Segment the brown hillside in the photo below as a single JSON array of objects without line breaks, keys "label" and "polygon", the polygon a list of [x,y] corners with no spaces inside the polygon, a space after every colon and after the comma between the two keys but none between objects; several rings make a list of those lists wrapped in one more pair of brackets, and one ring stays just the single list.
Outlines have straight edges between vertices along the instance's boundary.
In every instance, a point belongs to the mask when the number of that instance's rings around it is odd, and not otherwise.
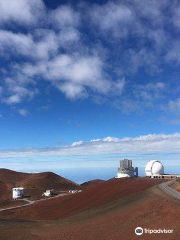
[{"label": "brown hillside", "polygon": [[41,189],[54,189],[63,190],[76,189],[80,189],[80,186],[77,184],[56,174],[51,172],[42,172],[44,173],[39,173],[31,174],[26,178],[22,181],[21,180],[21,185],[24,187],[38,188]]},{"label": "brown hillside", "polygon": [[120,199],[127,197],[156,185],[162,182],[163,180],[156,179],[142,178],[126,178],[122,179],[111,179],[100,184],[94,187],[83,190],[83,192],[76,194],[66,196],[52,199],[48,201],[38,202],[36,204],[23,209],[23,212],[19,209],[12,211],[8,211],[0,213],[0,217],[9,217],[17,219],[46,220],[50,220],[63,218],[71,216],[84,211],[90,209],[107,204],[112,203]]},{"label": "brown hillside", "polygon": [[[137,193],[106,205],[102,205],[98,207],[67,218],[54,221],[34,221],[22,220],[0,219],[0,239],[7,240],[18,240],[22,239],[31,240],[49,240],[53,239],[60,240],[58,239],[69,240],[102,240],[117,240],[121,239],[128,240],[136,239],[149,240],[158,240],[162,238],[165,240],[180,240],[179,221],[179,216],[180,212],[179,207],[179,201],[175,201],[170,197],[162,192],[157,186]],[[173,229],[173,234],[144,234],[140,236],[135,235],[135,228],[138,226],[149,229]],[[13,214],[13,212],[9,212],[9,214]]]},{"label": "brown hillside", "polygon": [[0,194],[1,192],[0,197],[0,202],[2,202],[7,199],[10,199],[11,197],[11,187],[3,182],[1,180],[0,182]]},{"label": "brown hillside", "polygon": [[180,179],[176,179],[175,182],[170,186],[172,187],[177,191],[179,191],[180,193]]},{"label": "brown hillside", "polygon": [[94,180],[88,181],[81,184],[81,185],[83,188],[87,188],[96,186],[96,185],[104,182],[105,181],[100,179],[96,179]]},{"label": "brown hillside", "polygon": [[[23,187],[25,188],[24,192],[25,196],[31,197],[33,199],[40,198],[43,192],[48,189],[53,189],[58,192],[61,191],[67,191],[70,189],[79,189],[83,188],[79,185],[54,173],[50,172],[36,173],[23,173],[10,170],[6,169],[0,169],[0,179],[1,183],[0,188],[2,189],[1,194],[3,196],[3,200],[5,200],[11,198],[12,194],[12,188],[15,187]],[[0,200],[1,202],[1,197]]]},{"label": "brown hillside", "polygon": [[14,187],[20,183],[18,182],[20,182],[25,179],[25,178],[29,176],[29,174],[27,173],[18,172],[7,169],[0,169],[0,181],[1,181],[13,187]]}]

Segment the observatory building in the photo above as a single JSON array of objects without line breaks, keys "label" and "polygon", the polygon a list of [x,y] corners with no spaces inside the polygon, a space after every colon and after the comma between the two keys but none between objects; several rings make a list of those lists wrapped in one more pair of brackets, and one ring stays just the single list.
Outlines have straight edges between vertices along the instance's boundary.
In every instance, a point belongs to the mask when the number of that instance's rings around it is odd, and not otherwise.
[{"label": "observatory building", "polygon": [[151,178],[158,178],[173,179],[180,178],[180,174],[164,174],[164,168],[163,164],[159,161],[155,160],[153,160],[149,161],[146,165],[145,170],[146,176],[150,177]]},{"label": "observatory building", "polygon": [[146,176],[153,177],[164,175],[164,167],[160,161],[154,160],[149,161],[146,165],[145,170]]},{"label": "observatory building", "polygon": [[54,189],[50,189],[52,190],[45,190],[47,191],[43,193],[42,196],[50,197],[51,196],[55,195],[55,193]]},{"label": "observatory building", "polygon": [[20,188],[13,188],[12,191],[12,197],[14,200],[23,198],[23,194],[24,188],[18,187]]},{"label": "observatory building", "polygon": [[138,169],[139,168],[135,167],[136,168],[132,167],[132,160],[124,159],[125,160],[120,160],[120,168],[118,168],[117,177],[117,178],[130,177],[138,177]]}]

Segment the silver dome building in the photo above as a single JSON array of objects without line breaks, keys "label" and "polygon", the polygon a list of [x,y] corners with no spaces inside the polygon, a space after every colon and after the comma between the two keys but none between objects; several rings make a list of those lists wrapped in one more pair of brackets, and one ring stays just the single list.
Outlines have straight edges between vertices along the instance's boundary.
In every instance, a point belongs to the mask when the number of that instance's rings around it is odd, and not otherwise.
[{"label": "silver dome building", "polygon": [[160,161],[154,160],[149,161],[146,165],[145,170],[146,177],[147,176],[151,177],[155,176],[159,176],[164,175],[164,167]]}]

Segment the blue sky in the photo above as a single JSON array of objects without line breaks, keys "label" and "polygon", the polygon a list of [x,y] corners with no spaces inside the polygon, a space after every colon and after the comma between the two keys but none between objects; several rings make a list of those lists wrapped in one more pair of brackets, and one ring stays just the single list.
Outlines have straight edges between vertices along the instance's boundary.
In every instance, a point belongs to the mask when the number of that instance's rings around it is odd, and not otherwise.
[{"label": "blue sky", "polygon": [[[116,169],[121,158],[128,157],[134,160],[134,165],[144,167],[147,161],[153,159],[161,160],[165,166],[180,166],[180,83],[179,77],[180,51],[180,4],[176,1],[152,1],[148,0],[140,1],[71,1],[15,0],[0,0],[0,166],[21,171],[54,171],[73,180],[83,181],[84,177],[83,172],[89,172],[88,179],[100,177],[108,178],[116,174]],[[72,173],[75,168],[76,174]]]}]

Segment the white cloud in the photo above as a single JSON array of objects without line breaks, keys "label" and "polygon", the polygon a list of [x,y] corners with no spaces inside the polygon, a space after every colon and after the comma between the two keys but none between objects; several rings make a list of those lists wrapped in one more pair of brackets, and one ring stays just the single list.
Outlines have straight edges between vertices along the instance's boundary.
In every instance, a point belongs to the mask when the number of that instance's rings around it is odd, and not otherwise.
[{"label": "white cloud", "polygon": [[74,26],[78,26],[80,22],[79,15],[79,13],[73,10],[74,9],[70,6],[65,5],[61,6],[56,9],[51,11],[49,15],[49,19],[55,27],[60,29]]},{"label": "white cloud", "polygon": [[158,56],[156,52],[154,52],[154,50],[149,49],[143,46],[140,49],[136,48],[132,48],[125,50],[123,55],[124,59],[124,68],[127,68],[122,71],[129,73],[127,74],[135,74],[141,69],[145,69],[145,70],[148,74],[151,73],[155,73],[159,72],[159,68],[157,58]]},{"label": "white cloud", "polygon": [[66,28],[61,31],[60,32],[58,36],[60,44],[60,45],[64,47],[69,46],[69,44],[73,43],[73,44],[77,43],[80,38],[80,32],[76,29],[72,27],[68,28]]},{"label": "white cloud", "polygon": [[105,137],[107,138],[103,138],[102,141],[105,142],[118,142],[120,140],[118,138],[112,137]]},{"label": "white cloud", "polygon": [[85,87],[81,86],[83,85],[74,84],[71,82],[64,82],[66,83],[62,83],[56,84],[56,85],[61,92],[65,94],[67,98],[71,99],[86,98],[88,97],[88,95],[86,91]]},{"label": "white cloud", "polygon": [[4,93],[1,98],[2,102],[9,104],[17,104],[21,102],[25,99],[29,100],[33,99],[33,98],[38,92],[37,88],[34,87],[32,88],[29,87],[29,84],[33,82],[31,79],[29,79],[22,75],[19,75],[14,78],[15,79],[9,78],[5,78],[5,85],[4,89],[5,89]]},{"label": "white cloud", "polygon": [[28,116],[29,115],[29,111],[25,109],[20,109],[19,108],[18,113],[23,116]]},{"label": "white cloud", "polygon": [[2,30],[0,30],[0,48],[1,52],[11,51],[15,51],[15,53],[22,54],[22,55],[26,55],[30,53],[32,49],[33,43],[32,36],[29,34],[27,35],[19,33],[19,34],[14,33],[10,31]]},{"label": "white cloud", "polygon": [[171,125],[180,125],[180,119],[173,119],[168,123]]},{"label": "white cloud", "polygon": [[120,39],[127,38],[133,36],[139,39],[139,43],[141,44],[144,42],[140,40],[151,38],[151,41],[153,37],[155,41],[161,40],[166,36],[163,36],[164,31],[164,27],[166,23],[167,19],[164,11],[169,10],[171,11],[171,7],[168,0],[163,1],[153,1],[145,0],[143,1],[109,1],[104,4],[94,4],[90,12],[90,18],[95,27],[99,28],[101,34],[106,35],[108,40],[113,40],[113,38]]},{"label": "white cloud", "polygon": [[3,55],[8,55],[14,54],[14,55],[18,54],[18,56],[23,56],[34,59],[41,59],[39,60],[47,59],[54,54],[57,54],[58,46],[59,48],[58,37],[54,32],[55,31],[45,30],[38,30],[38,36],[37,34],[31,35],[33,34],[28,34],[14,33],[10,31],[2,30],[0,30],[0,54]]},{"label": "white cloud", "polygon": [[113,93],[114,94],[121,95],[125,87],[126,83],[126,79],[124,78],[121,79],[117,81],[112,83]]},{"label": "white cloud", "polygon": [[79,141],[77,142],[72,143],[71,147],[72,145],[72,147],[76,147],[81,145],[85,143],[83,141]]},{"label": "white cloud", "polygon": [[116,108],[122,112],[127,115],[134,113],[142,114],[145,110],[150,109],[162,109],[161,101],[163,101],[166,99],[166,95],[169,91],[169,85],[163,82],[151,82],[140,84],[130,81],[126,80],[123,90],[123,92],[120,99],[118,99],[112,102],[112,106]]},{"label": "white cloud", "polygon": [[44,4],[42,0],[1,0],[0,3],[0,24],[18,23],[19,24],[23,26],[26,25],[31,25],[37,23],[39,16],[41,16],[41,15],[44,10]]},{"label": "white cloud", "polygon": [[168,104],[168,106],[169,110],[175,113],[179,114],[180,110],[180,98],[178,98],[174,100],[170,100]]},{"label": "white cloud", "polygon": [[0,97],[3,92],[3,89],[4,88],[0,87]]},{"label": "white cloud", "polygon": [[134,93],[137,97],[138,98],[145,100],[147,103],[148,101],[152,103],[154,101],[152,100],[160,99],[165,97],[165,93],[167,93],[168,89],[166,84],[162,82],[158,82],[154,83],[149,83],[142,85],[136,85],[134,91]]},{"label": "white cloud", "polygon": [[165,57],[165,60],[168,62],[173,62],[171,63],[175,64],[173,63],[178,64],[180,63],[180,42],[175,40],[175,41],[172,42],[168,52],[167,53]]},{"label": "white cloud", "polygon": [[19,95],[13,95],[9,97],[5,99],[4,98],[4,102],[8,104],[16,104],[21,102],[21,99]]},{"label": "white cloud", "polygon": [[180,7],[177,7],[174,11],[174,12],[173,16],[172,21],[177,28],[180,29]]},{"label": "white cloud", "polygon": [[151,154],[165,154],[180,153],[180,133],[168,134],[170,135],[162,134],[155,134],[143,135],[138,137],[132,138],[133,137],[125,138],[120,138],[122,139],[112,137],[108,137],[101,139],[97,139],[86,142],[83,141],[75,142],[70,146],[53,148],[40,148],[42,149],[35,148],[31,148],[15,150],[0,150],[0,158],[19,157],[42,156],[62,156],[83,155],[87,155],[120,154],[118,155],[125,154],[140,154],[144,155]]},{"label": "white cloud", "polygon": [[160,1],[156,1],[146,0],[144,1],[135,1],[134,3],[134,7],[136,10],[139,16],[147,20],[152,22],[154,26],[156,26],[163,25],[165,21],[165,16],[163,13],[163,12],[167,7],[169,10],[169,2],[168,0]]},{"label": "white cloud", "polygon": [[143,1],[109,1],[104,4],[94,4],[90,13],[90,21],[93,29],[98,37],[103,37],[107,42],[112,44],[112,48],[114,52],[117,52],[122,60],[120,64],[120,71],[126,74],[135,74],[142,68],[147,72],[151,74],[159,73],[161,70],[161,63],[165,60],[164,54],[168,53],[175,41],[176,37],[173,38],[170,30],[172,25],[170,19],[173,17],[178,5],[174,0],[171,4],[168,0],[162,1],[155,1],[145,0]]},{"label": "white cloud", "polygon": [[91,11],[91,19],[94,24],[98,26],[99,26],[101,31],[110,32],[116,37],[123,37],[127,36],[128,32],[128,26],[132,23],[134,18],[131,9],[126,6],[122,5],[118,5],[111,1],[108,1],[106,4],[102,5],[94,5],[94,6]]},{"label": "white cloud", "polygon": [[104,64],[98,56],[94,56],[74,54],[62,54],[49,61],[45,61],[35,65],[25,64],[22,69],[22,73],[30,77],[34,77],[41,76],[50,82],[66,95],[69,98],[73,99],[88,96],[87,89],[90,89],[98,93],[103,94],[107,94],[112,92],[121,93],[125,84],[125,80],[123,79],[116,82],[110,81],[103,71]]},{"label": "white cloud", "polygon": [[[45,6],[42,0],[19,0],[15,1],[7,0],[2,0],[0,3],[0,25],[3,27],[0,31],[0,57],[6,60],[9,64],[2,75],[3,89],[0,93],[2,101],[9,104],[16,104],[26,100],[32,99],[37,93],[39,80],[47,82],[58,89],[70,99],[74,99],[92,97],[94,101],[99,103],[106,102],[106,98],[110,98],[114,97],[117,102],[116,104],[121,111],[126,113],[137,112],[141,112],[143,106],[153,106],[154,102],[159,100],[165,98],[166,85],[162,82],[158,82],[153,80],[152,84],[143,83],[142,85],[130,82],[128,79],[137,74],[139,70],[149,74],[160,73],[165,59],[167,64],[172,61],[180,62],[180,55],[177,49],[179,46],[179,41],[172,36],[169,30],[169,22],[168,17],[174,14],[173,23],[178,23],[179,9],[174,2],[171,5],[168,0],[162,1],[109,1],[104,4],[77,4],[76,9],[69,4],[61,5],[53,10]],[[13,87],[7,82],[7,78],[13,79]],[[16,29],[16,24],[22,25]],[[164,14],[169,10],[169,15]]]}]

